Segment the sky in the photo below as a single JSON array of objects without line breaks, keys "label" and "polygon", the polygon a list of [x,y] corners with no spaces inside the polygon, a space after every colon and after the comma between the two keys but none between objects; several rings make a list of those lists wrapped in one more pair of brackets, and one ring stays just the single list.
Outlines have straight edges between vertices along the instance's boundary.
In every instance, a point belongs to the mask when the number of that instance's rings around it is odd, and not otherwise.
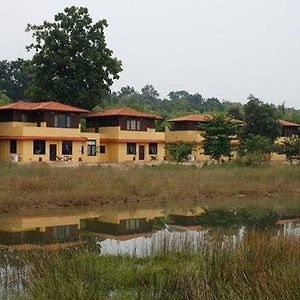
[{"label": "sky", "polygon": [[286,106],[300,107],[300,0],[144,0],[84,0],[80,1],[56,0],[0,0],[0,59],[14,60],[19,57],[30,58],[33,53],[26,52],[25,47],[33,41],[30,33],[24,32],[27,24],[40,24],[45,20],[51,21],[56,13],[71,5],[87,7],[93,20],[106,19],[110,25],[105,32],[108,46],[117,58],[122,60],[124,70],[120,75],[120,79],[114,83],[113,90],[118,90],[123,86],[130,85],[139,90],[147,84],[153,84],[163,98],[171,91],[186,90],[191,93],[200,92],[205,98],[214,97],[224,100],[245,102],[250,93],[266,102],[277,104],[285,102]]}]

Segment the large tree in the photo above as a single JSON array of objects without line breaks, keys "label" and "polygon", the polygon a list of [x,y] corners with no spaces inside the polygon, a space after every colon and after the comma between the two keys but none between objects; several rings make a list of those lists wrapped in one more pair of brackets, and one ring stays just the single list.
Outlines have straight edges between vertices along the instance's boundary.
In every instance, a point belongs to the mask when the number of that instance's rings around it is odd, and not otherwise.
[{"label": "large tree", "polygon": [[28,70],[28,61],[19,58],[14,61],[10,61],[4,60],[0,61],[0,91],[3,91],[10,99],[15,100],[23,100],[27,98],[26,94],[26,90],[28,86],[30,78]]},{"label": "large tree", "polygon": [[108,93],[114,80],[119,78],[119,72],[122,70],[120,61],[112,56],[113,52],[107,46],[105,39],[104,30],[108,25],[106,20],[100,20],[94,23],[88,12],[88,8],[72,6],[55,15],[54,22],[49,22],[45,21],[42,25],[28,25],[27,31],[31,31],[35,40],[31,45],[27,46],[27,50],[36,50],[32,59],[31,66],[32,79],[30,83],[29,94],[37,100],[54,99],[64,103],[76,105],[84,108],[91,109],[100,102],[102,97]]},{"label": "large tree", "polygon": [[244,140],[254,135],[258,135],[263,136],[269,138],[274,141],[278,137],[280,133],[280,126],[278,120],[278,113],[276,107],[273,105],[263,103],[262,101],[252,95],[250,95],[247,103],[244,107],[245,119],[245,125],[243,129]]}]

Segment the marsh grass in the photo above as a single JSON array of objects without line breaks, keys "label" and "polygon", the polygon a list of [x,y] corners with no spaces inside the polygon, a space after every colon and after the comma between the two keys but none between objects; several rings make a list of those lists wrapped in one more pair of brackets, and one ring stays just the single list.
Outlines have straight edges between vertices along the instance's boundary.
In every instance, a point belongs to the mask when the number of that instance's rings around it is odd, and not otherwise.
[{"label": "marsh grass", "polygon": [[292,237],[275,236],[265,232],[249,231],[240,242],[233,247],[231,242],[220,248],[220,241],[212,241],[197,250],[190,248],[189,243],[185,243],[185,249],[179,251],[175,249],[160,250],[147,257],[117,256],[102,256],[89,252],[82,252],[54,253],[46,257],[36,257],[34,261],[29,262],[32,266],[28,284],[29,298],[40,299],[184,299],[298,299],[300,295],[300,240]]},{"label": "marsh grass", "polygon": [[153,202],[174,201],[183,203],[187,201],[201,201],[205,204],[220,205],[220,199],[225,199],[224,203],[228,202],[235,203],[240,203],[243,197],[264,198],[266,203],[271,202],[276,198],[284,197],[286,202],[296,203],[299,208],[300,200],[300,167],[274,166],[252,168],[225,166],[219,166],[203,168],[197,168],[182,166],[165,165],[153,167],[139,167],[117,168],[97,166],[91,167],[85,166],[73,168],[56,168],[45,165],[16,166],[9,164],[1,164],[0,169],[1,186],[0,191],[0,210],[8,212],[18,209],[29,208],[86,206],[96,204],[108,204],[134,202]]}]

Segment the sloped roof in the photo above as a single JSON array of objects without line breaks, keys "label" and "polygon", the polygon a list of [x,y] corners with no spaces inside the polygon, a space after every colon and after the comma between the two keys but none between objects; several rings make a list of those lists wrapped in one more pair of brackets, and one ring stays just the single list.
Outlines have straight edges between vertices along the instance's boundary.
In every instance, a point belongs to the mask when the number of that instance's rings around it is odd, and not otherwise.
[{"label": "sloped roof", "polygon": [[284,120],[279,120],[279,121],[282,126],[295,127],[300,127],[300,124],[295,123]]},{"label": "sloped roof", "polygon": [[188,115],[176,118],[174,118],[168,121],[175,122],[185,121],[200,122],[204,122],[209,120],[210,116],[208,115],[194,114],[196,115]]},{"label": "sloped roof", "polygon": [[[169,120],[171,122],[191,121],[192,122],[204,122],[208,121],[211,117],[210,115],[200,114],[196,114],[198,115],[189,115],[176,118]],[[245,123],[242,121],[237,119],[233,119],[231,120],[237,123]]]},{"label": "sloped roof", "polygon": [[0,106],[0,110],[21,110],[36,111],[40,110],[55,111],[65,111],[69,112],[86,113],[89,111],[87,110],[76,107],[68,105],[53,101],[43,102],[31,102],[19,101],[17,102],[16,102]]},{"label": "sloped roof", "polygon": [[132,108],[126,107],[122,107],[124,108],[115,108],[107,109],[102,111],[96,112],[92,112],[87,115],[87,117],[97,117],[116,116],[127,116],[140,117],[156,119],[161,119],[161,117],[157,115],[147,113],[138,111]]}]

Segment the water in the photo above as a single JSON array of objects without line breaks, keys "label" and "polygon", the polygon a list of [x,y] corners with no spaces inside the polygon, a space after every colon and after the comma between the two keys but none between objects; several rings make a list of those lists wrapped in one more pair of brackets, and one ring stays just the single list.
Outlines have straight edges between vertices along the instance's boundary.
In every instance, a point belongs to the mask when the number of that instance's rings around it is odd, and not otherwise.
[{"label": "water", "polygon": [[134,207],[94,208],[85,208],[73,210],[63,209],[53,211],[33,212],[9,216],[0,216],[0,298],[10,298],[13,293],[21,293],[26,291],[26,278],[29,267],[20,260],[20,254],[41,249],[52,251],[83,246],[91,242],[97,245],[99,255],[113,254],[145,256],[158,252],[175,250],[182,251],[202,251],[205,247],[209,247],[210,242],[218,240],[221,248],[235,247],[243,238],[249,227],[254,225],[261,230],[266,230],[274,232],[274,236],[300,236],[300,220],[279,221],[280,217],[268,212],[251,212],[249,217],[249,213],[223,210],[207,211],[200,206],[188,207],[171,207],[166,206],[150,208],[139,206]]}]

